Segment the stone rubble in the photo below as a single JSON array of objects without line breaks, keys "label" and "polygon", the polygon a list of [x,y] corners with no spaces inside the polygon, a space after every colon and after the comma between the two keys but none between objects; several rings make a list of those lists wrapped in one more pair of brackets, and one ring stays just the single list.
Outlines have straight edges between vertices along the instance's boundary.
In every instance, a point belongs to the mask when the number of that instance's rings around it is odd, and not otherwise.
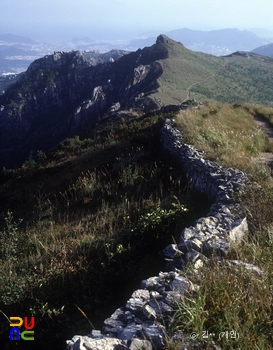
[{"label": "stone rubble", "polygon": [[125,307],[118,308],[111,316],[104,321],[102,332],[93,330],[89,336],[74,336],[71,341],[67,341],[67,350],[84,349],[92,350],[103,349],[137,349],[138,345],[145,346],[144,349],[164,349],[166,342],[166,331],[164,325],[168,323],[171,319],[177,304],[186,295],[191,291],[197,290],[198,286],[193,284],[190,280],[182,276],[177,272],[160,272],[157,277],[152,277],[142,281],[139,289],[135,291],[127,302]]},{"label": "stone rubble", "polygon": [[[172,318],[177,304],[191,292],[198,291],[199,286],[194,284],[186,277],[182,276],[181,271],[190,262],[196,270],[202,266],[204,261],[217,257],[225,257],[231,245],[241,243],[248,231],[247,221],[236,201],[236,193],[243,191],[249,179],[247,174],[238,170],[219,166],[212,162],[205,159],[203,153],[192,146],[185,144],[181,133],[175,128],[171,120],[167,120],[161,132],[161,141],[164,149],[171,154],[183,169],[188,182],[195,191],[206,194],[213,203],[207,216],[199,219],[190,227],[184,229],[177,244],[171,244],[163,250],[166,262],[166,272],[160,272],[158,276],[151,277],[141,282],[140,288],[133,293],[124,307],[119,308],[108,318],[104,322],[102,331],[92,331],[89,336],[75,336],[67,342],[67,350],[137,350],[141,349],[152,350],[160,350],[165,348],[167,331],[165,327]],[[263,272],[256,266],[236,260],[232,260],[227,263],[238,268],[244,268],[252,271],[261,276]]]}]

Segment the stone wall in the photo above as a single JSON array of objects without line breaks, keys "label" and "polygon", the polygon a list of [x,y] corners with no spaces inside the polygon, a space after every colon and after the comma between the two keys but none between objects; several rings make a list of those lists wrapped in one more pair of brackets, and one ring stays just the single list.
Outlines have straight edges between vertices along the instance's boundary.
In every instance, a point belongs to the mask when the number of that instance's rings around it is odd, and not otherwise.
[{"label": "stone wall", "polygon": [[[195,269],[201,268],[204,260],[210,259],[211,255],[225,257],[231,244],[236,244],[240,242],[248,231],[247,221],[236,199],[236,193],[244,189],[248,180],[248,175],[235,169],[221,167],[212,162],[205,159],[203,152],[199,151],[192,146],[185,144],[181,132],[174,127],[173,121],[167,119],[161,131],[161,141],[164,150],[174,157],[175,161],[181,166],[189,184],[193,190],[206,194],[213,203],[207,216],[196,221],[194,225],[183,230],[177,244],[171,244],[163,250],[166,262],[166,272],[160,272],[158,276],[152,277],[141,282],[139,289],[135,291],[124,306],[116,310],[110,317],[105,320],[102,331],[93,331],[87,336],[74,336],[72,340],[67,341],[67,350],[83,349],[96,350],[109,350],[120,349],[124,350],[151,349],[157,350],[164,349],[165,345],[167,332],[165,328],[172,317],[177,304],[188,292],[199,289],[188,278],[181,275],[184,266],[190,262]],[[257,267],[238,261],[229,261],[230,264],[243,266],[248,269],[252,269],[257,273],[262,273]]]},{"label": "stone wall", "polygon": [[174,127],[172,121],[167,119],[161,133],[161,139],[163,148],[169,152],[181,166],[186,177],[187,183],[191,186],[193,190],[206,194],[213,203],[207,216],[196,221],[195,225],[184,229],[178,241],[178,246],[172,244],[163,250],[169,260],[168,269],[181,266],[179,254],[184,256],[186,264],[190,260],[196,261],[197,265],[200,258],[209,257],[214,253],[221,256],[225,256],[232,242],[237,243],[241,241],[248,229],[247,221],[239,205],[236,200],[236,194],[244,189],[250,177],[245,173],[236,169],[219,166],[214,163],[204,158],[204,153],[191,146],[184,143],[183,137],[179,130]]}]

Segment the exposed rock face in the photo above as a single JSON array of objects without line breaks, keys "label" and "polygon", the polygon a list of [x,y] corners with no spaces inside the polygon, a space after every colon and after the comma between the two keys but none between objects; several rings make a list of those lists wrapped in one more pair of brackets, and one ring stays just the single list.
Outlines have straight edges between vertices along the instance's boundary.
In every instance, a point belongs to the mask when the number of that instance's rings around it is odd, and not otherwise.
[{"label": "exposed rock face", "polygon": [[[172,121],[167,120],[161,132],[161,140],[164,149],[174,156],[175,160],[183,167],[186,176],[193,189],[207,194],[214,202],[207,217],[202,217],[191,227],[184,229],[180,237],[178,245],[172,244],[163,250],[167,264],[167,272],[160,272],[158,276],[151,277],[141,282],[140,289],[136,290],[128,300],[125,306],[118,309],[108,318],[104,322],[102,333],[97,332],[95,338],[93,332],[87,337],[76,336],[71,340],[67,341],[67,350],[83,349],[98,350],[105,350],[105,344],[114,344],[108,349],[115,350],[115,344],[119,344],[119,349],[127,350],[137,349],[137,346],[157,350],[164,349],[166,342],[166,327],[173,316],[177,304],[191,291],[197,291],[200,287],[192,283],[188,278],[181,275],[184,266],[191,262],[197,272],[205,260],[209,260],[212,254],[224,257],[229,249],[230,245],[240,243],[248,231],[247,221],[234,197],[236,192],[243,191],[248,180],[248,175],[235,169],[221,167],[205,159],[203,153],[184,143],[182,134],[173,127]],[[247,269],[259,275],[264,274],[258,267],[237,260],[227,261],[230,266]],[[78,347],[85,341],[89,345],[84,348]],[[173,342],[179,342],[178,336]]]},{"label": "exposed rock face", "polygon": [[[14,85],[10,86],[4,94],[0,96],[0,147],[2,151],[0,158],[0,167],[17,165],[20,161],[25,160],[31,150],[41,149],[45,150],[56,145],[60,141],[77,133],[87,126],[94,124],[101,118],[112,113],[116,113],[120,109],[134,108],[146,112],[160,107],[148,96],[159,87],[157,80],[164,70],[157,60],[168,57],[168,50],[164,44],[156,44],[151,47],[124,55],[121,51],[98,55],[79,51],[67,53],[59,52],[44,57],[33,62],[25,73],[18,80]],[[3,152],[6,150],[14,150],[12,154]],[[16,159],[13,165],[11,159]]]}]

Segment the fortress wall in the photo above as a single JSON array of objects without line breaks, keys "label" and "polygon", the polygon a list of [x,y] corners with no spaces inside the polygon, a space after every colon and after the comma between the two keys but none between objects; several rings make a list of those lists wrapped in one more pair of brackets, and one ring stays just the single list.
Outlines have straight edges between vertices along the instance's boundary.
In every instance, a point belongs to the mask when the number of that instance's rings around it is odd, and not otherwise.
[{"label": "fortress wall", "polygon": [[[173,315],[177,304],[185,294],[198,289],[188,278],[181,275],[184,266],[191,262],[196,270],[202,266],[204,261],[216,256],[225,257],[231,244],[236,244],[240,242],[248,231],[247,221],[236,199],[236,193],[243,191],[248,180],[248,174],[235,169],[221,167],[210,161],[206,160],[203,153],[192,146],[185,144],[183,137],[179,130],[174,127],[174,122],[167,119],[161,131],[161,140],[163,149],[174,158],[182,168],[188,183],[193,190],[207,195],[213,203],[207,216],[199,219],[190,227],[184,229],[179,238],[177,244],[171,244],[163,250],[165,256],[167,272],[160,272],[158,276],[152,277],[142,281],[139,289],[134,292],[123,307],[118,308],[110,317],[105,320],[102,331],[93,330],[88,336],[74,336],[72,340],[67,341],[67,350],[77,349],[106,350],[123,349],[121,350],[152,349],[159,350],[164,348],[166,340],[166,326]],[[230,261],[230,263],[252,268],[248,264],[238,261]]]}]

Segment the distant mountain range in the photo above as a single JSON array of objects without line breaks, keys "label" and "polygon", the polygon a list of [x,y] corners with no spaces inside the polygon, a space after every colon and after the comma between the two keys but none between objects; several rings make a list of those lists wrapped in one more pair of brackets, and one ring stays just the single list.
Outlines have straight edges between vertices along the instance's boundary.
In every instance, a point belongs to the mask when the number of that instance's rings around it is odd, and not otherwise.
[{"label": "distant mountain range", "polygon": [[[204,31],[192,30],[185,28],[167,32],[166,35],[172,39],[181,42],[186,47],[192,50],[212,54],[218,56],[230,54],[239,50],[242,51],[250,51],[257,47],[268,43],[268,39],[264,39],[247,30],[241,31],[237,29],[225,29],[209,31]],[[131,46],[137,46],[142,47],[145,45],[151,45],[155,40],[154,36],[149,38],[136,40],[131,42]]]},{"label": "distant mountain range", "polygon": [[[55,51],[61,51],[82,50],[86,51],[95,50],[102,53],[107,52],[113,49],[120,49],[128,51],[132,51],[152,45],[157,40],[155,36],[136,39],[129,41],[107,42],[99,42],[88,37],[82,38],[75,38],[68,42],[55,44],[37,42],[31,39],[9,34],[0,35],[0,75],[12,73],[17,74],[26,70],[30,64],[36,59],[52,53]],[[200,31],[183,28],[164,33],[169,37],[174,40],[181,42],[184,46],[192,50],[211,54],[216,56],[227,55],[237,51],[251,51],[256,48],[271,43],[270,38],[262,38],[249,31],[241,31],[237,29],[226,29],[210,31]]]},{"label": "distant mountain range", "polygon": [[0,36],[0,40],[1,42],[5,42],[11,44],[25,44],[36,45],[37,43],[37,42],[33,40],[22,36],[10,34],[3,34],[1,35]]},{"label": "distant mountain range", "polygon": [[39,43],[31,39],[20,36],[9,34],[0,35],[0,76],[3,74],[17,74],[22,72],[26,70],[30,64],[32,62],[36,59],[45,55],[53,52],[51,47],[42,43]]}]

